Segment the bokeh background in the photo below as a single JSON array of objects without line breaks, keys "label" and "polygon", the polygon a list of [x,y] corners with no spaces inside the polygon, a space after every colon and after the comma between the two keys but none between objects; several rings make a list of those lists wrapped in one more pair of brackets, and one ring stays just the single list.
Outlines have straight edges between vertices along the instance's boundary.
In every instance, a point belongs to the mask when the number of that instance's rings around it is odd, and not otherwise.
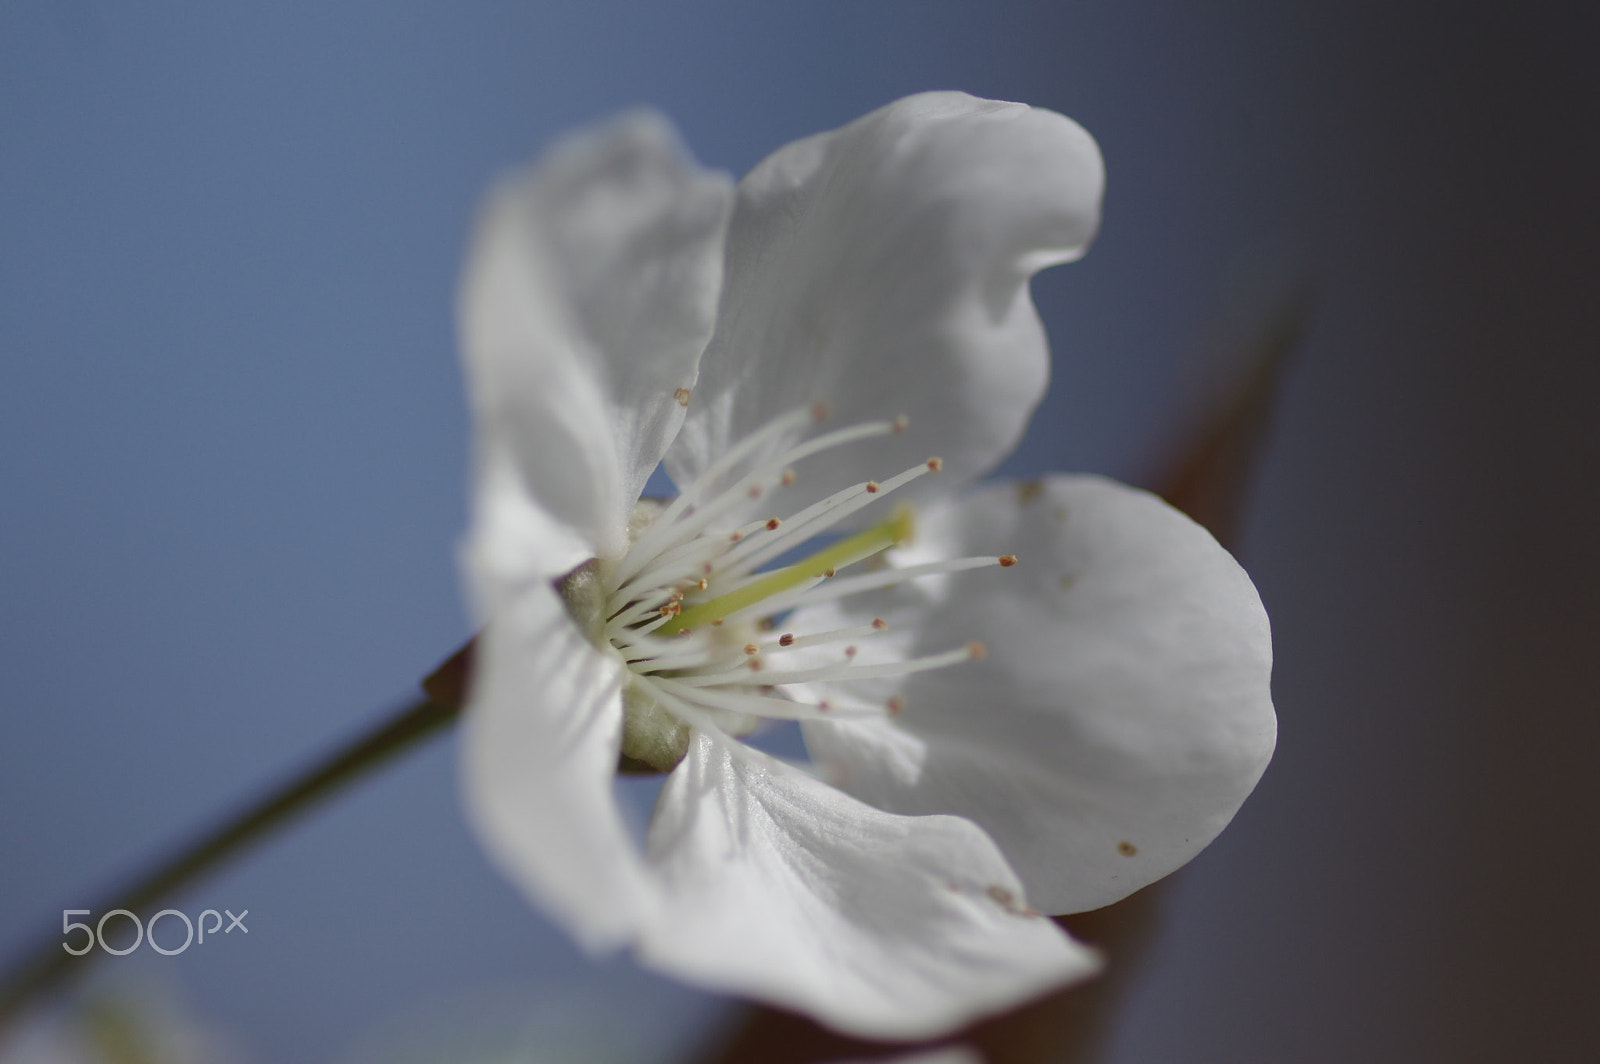
[{"label": "bokeh background", "polygon": [[[1592,6],[1141,0],[1117,3],[431,3],[119,4],[81,0],[8,0],[0,25],[0,957],[57,928],[58,910],[92,905],[118,877],[379,716],[470,632],[455,574],[469,436],[453,344],[452,291],[471,212],[486,182],[563,131],[640,103],[670,114],[701,161],[739,174],[776,146],[924,88],[953,88],[1060,109],[1098,136],[1110,170],[1104,227],[1092,254],[1035,282],[1057,358],[1052,389],[1010,471],[1089,470],[1138,479],[1172,438],[1204,377],[1202,358],[1288,276],[1313,277],[1316,305],[1285,384],[1240,550],[1274,618],[1281,749],[1254,799],[1170,891],[1162,933],[1118,1019],[1109,1061],[1592,1061],[1600,1043],[1600,793],[1600,429],[1600,18]],[[592,966],[490,870],[461,820],[450,739],[365,784],[175,902],[182,909],[249,908],[249,929],[167,960],[144,950],[105,969],[163,981],[255,1061],[338,1061],[426,1016],[476,1008],[595,1010],[607,1029],[668,1049],[712,1032],[727,1006],[614,963]]]}]

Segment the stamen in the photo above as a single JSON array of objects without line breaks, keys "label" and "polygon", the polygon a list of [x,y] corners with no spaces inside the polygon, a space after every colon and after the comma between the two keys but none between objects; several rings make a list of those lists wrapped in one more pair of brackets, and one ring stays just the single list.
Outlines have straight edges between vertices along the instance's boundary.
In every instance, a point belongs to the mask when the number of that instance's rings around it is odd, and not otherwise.
[{"label": "stamen", "polygon": [[695,537],[718,517],[742,499],[740,489],[769,478],[788,465],[818,452],[858,440],[893,433],[893,423],[874,422],[837,430],[800,444],[749,473],[728,489],[687,515],[679,507],[685,500],[706,490],[715,479],[709,470],[695,481],[651,526],[634,545],[619,571],[613,576],[614,586],[622,586],[648,559],[633,563],[634,555],[659,554],[680,542]]},{"label": "stamen", "polygon": [[[770,648],[774,646],[780,649],[800,648],[867,638],[880,633],[888,627],[886,622],[876,617],[871,624],[843,628],[796,637],[793,633],[786,633],[774,641],[770,641],[765,645]],[[853,646],[847,653],[853,651]]]},{"label": "stamen", "polygon": [[729,578],[743,576],[795,546],[799,545],[875,501],[874,495],[880,496],[898,489],[911,481],[936,469],[930,462],[910,468],[880,485],[873,491],[874,482],[858,485],[803,510],[786,522],[787,532],[748,554],[735,550],[726,554],[717,568]]},{"label": "stamen", "polygon": [[[896,677],[940,668],[983,657],[986,652],[981,643],[970,643],[963,647],[940,654],[894,662],[858,666],[852,662],[781,672],[773,671],[764,674],[763,683],[775,686],[836,680]],[[700,688],[733,682],[740,678],[738,672],[724,672],[675,677],[671,682],[687,687]]]},{"label": "stamen", "polygon": [[[669,713],[737,755],[750,756],[738,740],[751,718],[801,720],[882,718],[902,713],[905,699],[897,693],[878,705],[841,707],[821,697],[810,703],[786,697],[786,685],[906,676],[983,657],[980,643],[914,659],[862,662],[861,646],[889,628],[886,620],[803,634],[775,630],[773,619],[796,607],[830,600],[924,576],[1016,562],[1015,556],[958,559],[833,579],[835,573],[909,541],[914,530],[910,511],[902,508],[891,517],[812,552],[802,561],[765,573],[759,567],[821,535],[869,504],[923,475],[942,470],[942,460],[933,456],[887,480],[862,482],[787,516],[774,515],[729,531],[711,532],[717,518],[770,491],[798,482],[793,464],[828,449],[868,438],[906,431],[906,417],[845,427],[787,447],[781,440],[828,416],[824,405],[792,410],[732,446],[645,527],[629,552],[606,576],[605,634],[632,676]],[[787,657],[781,652],[837,645],[835,654]],[[717,634],[728,620],[742,624]],[[764,448],[782,452],[759,459]],[[674,396],[687,403],[686,389]]]},{"label": "stamen", "polygon": [[857,485],[802,510],[783,523],[781,536],[746,540],[720,558],[718,569],[730,578],[742,576],[791,548],[798,545],[832,524],[837,518],[817,527],[818,518],[862,495],[863,485]]},{"label": "stamen", "polygon": [[890,568],[879,572],[844,578],[815,589],[777,596],[766,605],[774,612],[836,599],[894,584],[918,577],[1000,565],[999,559],[992,557],[970,557],[901,568]]},{"label": "stamen", "polygon": [[756,606],[806,580],[817,578],[832,568],[850,564],[909,539],[912,529],[910,510],[900,510],[890,520],[822,550],[803,561],[768,574],[726,594],[687,609],[673,620],[673,631],[687,629],[719,618],[724,619]]},{"label": "stamen", "polygon": [[[818,706],[769,696],[740,692],[717,690],[685,684],[684,679],[651,676],[643,678],[653,693],[680,704],[696,704],[710,708],[780,720],[799,720],[816,719],[817,712],[822,712]],[[875,712],[860,710],[841,713],[834,711],[831,715],[841,719],[875,717]]]},{"label": "stamen", "polygon": [[635,543],[628,556],[613,577],[618,586],[636,573],[676,540],[676,526],[680,518],[698,499],[698,489],[715,481],[752,453],[772,440],[802,427],[811,420],[821,421],[826,415],[826,409],[802,408],[776,418],[761,429],[744,438],[717,459],[675,500],[667,506]]},{"label": "stamen", "polygon": [[612,592],[613,596],[624,593],[634,586],[653,588],[679,581],[700,572],[715,573],[715,567],[706,572],[703,566],[728,550],[728,540],[736,542],[769,526],[769,521],[756,521],[737,529],[726,537],[699,538],[661,554],[655,567],[622,583]]}]

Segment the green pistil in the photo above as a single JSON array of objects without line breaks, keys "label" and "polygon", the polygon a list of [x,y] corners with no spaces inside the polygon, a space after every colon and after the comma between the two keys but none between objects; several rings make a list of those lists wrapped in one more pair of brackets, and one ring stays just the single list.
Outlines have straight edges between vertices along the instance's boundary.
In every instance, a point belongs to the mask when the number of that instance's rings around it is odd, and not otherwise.
[{"label": "green pistil", "polygon": [[908,507],[902,507],[887,521],[842,540],[801,561],[774,571],[736,590],[685,609],[658,629],[662,635],[673,635],[697,626],[712,623],[810,580],[826,576],[832,571],[854,563],[909,540],[914,529],[913,513]]}]

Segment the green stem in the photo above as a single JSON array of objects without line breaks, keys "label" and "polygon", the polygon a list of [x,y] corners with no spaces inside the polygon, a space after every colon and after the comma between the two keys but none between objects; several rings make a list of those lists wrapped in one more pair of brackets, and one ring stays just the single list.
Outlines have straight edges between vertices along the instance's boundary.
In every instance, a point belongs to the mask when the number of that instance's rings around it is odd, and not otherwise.
[{"label": "green stem", "polygon": [[[113,893],[91,912],[99,913],[121,908],[144,917],[159,902],[205,875],[295,816],[448,726],[458,716],[471,648],[471,642],[422,683],[428,695],[212,829],[132,883]],[[87,970],[94,952],[74,957],[63,949],[59,934],[35,945],[0,977],[0,1023],[7,1021],[27,1000]]]}]

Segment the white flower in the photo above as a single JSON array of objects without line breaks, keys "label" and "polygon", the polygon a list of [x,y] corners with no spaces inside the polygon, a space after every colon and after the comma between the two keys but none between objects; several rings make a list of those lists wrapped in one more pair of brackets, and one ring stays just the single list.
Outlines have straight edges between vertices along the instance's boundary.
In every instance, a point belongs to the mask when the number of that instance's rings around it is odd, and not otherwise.
[{"label": "white flower", "polygon": [[[485,616],[466,727],[465,776],[471,819],[505,873],[593,951],[630,945],[645,964],[703,986],[785,1004],[856,1035],[925,1038],[1095,971],[1098,959],[1041,916],[1110,903],[1187,861],[1225,825],[1261,774],[1274,743],[1268,624],[1248,578],[1207,533],[1151,496],[1095,478],[1065,476],[950,495],[992,468],[1015,444],[1046,385],[1049,353],[1026,284],[1037,269],[1081,256],[1096,229],[1104,173],[1094,140],[1066,117],[1027,107],[938,92],[911,97],[770,156],[737,186],[693,166],[662,119],[637,114],[567,140],[493,193],[480,221],[463,286],[464,347],[480,434],[469,574]],[[671,769],[641,853],[613,797],[619,755]],[[764,717],[801,719],[817,776],[748,747],[739,739]],[[851,535],[774,577],[752,577],[756,565],[828,528]],[[669,507],[638,501],[647,477],[662,459],[683,494]],[[893,545],[871,565],[825,580],[822,572]]]}]

